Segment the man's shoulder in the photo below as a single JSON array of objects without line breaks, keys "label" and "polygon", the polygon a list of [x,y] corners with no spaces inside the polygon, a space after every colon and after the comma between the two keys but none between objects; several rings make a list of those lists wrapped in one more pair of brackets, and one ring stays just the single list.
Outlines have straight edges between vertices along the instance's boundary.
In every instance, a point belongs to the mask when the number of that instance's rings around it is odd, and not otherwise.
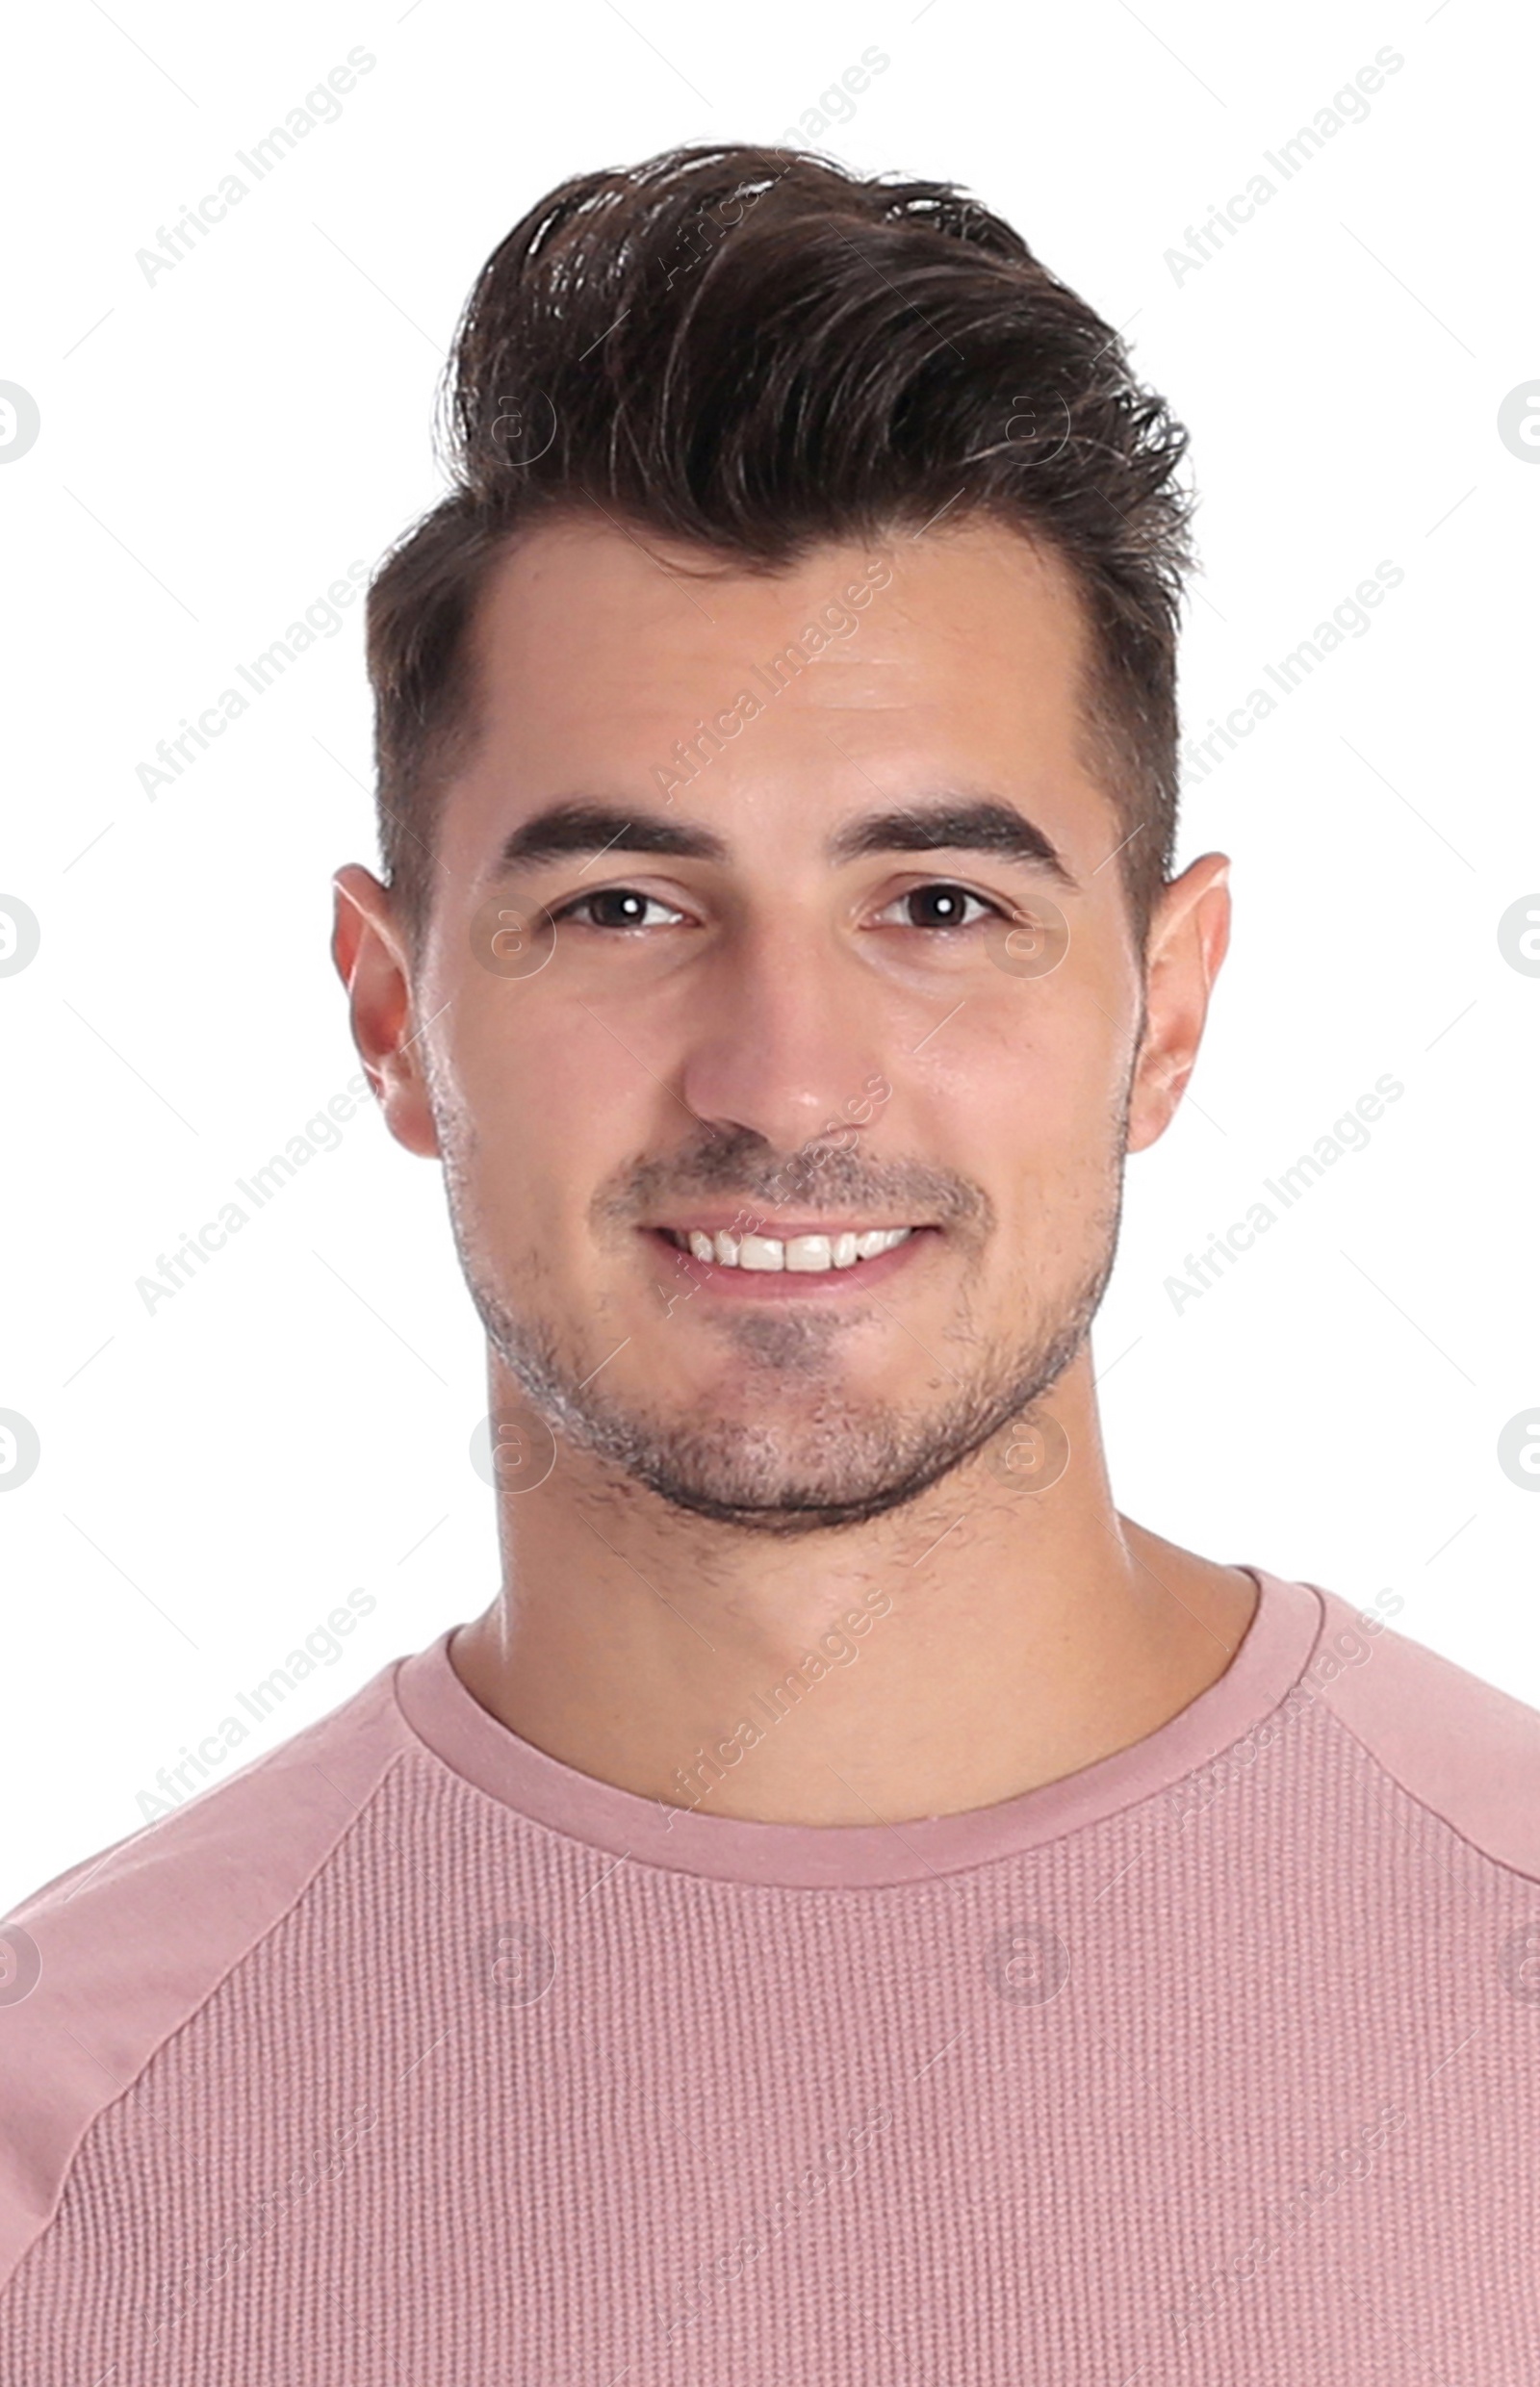
[{"label": "man's shoulder", "polygon": [[416,1744],[395,1699],[396,1660],[335,1709],[214,1786],[40,1886],[0,1923],[0,2284],[50,2218],[76,2147],[98,2114],[132,2086],[155,2053],[297,1902],[400,1757]]},{"label": "man's shoulder", "polygon": [[1540,1711],[1387,1624],[1378,1608],[1357,1609],[1336,1594],[1312,1585],[1322,1601],[1325,1618],[1300,1688],[1322,1703],[1401,1788],[1484,1856],[1527,1877],[1540,1879]]}]

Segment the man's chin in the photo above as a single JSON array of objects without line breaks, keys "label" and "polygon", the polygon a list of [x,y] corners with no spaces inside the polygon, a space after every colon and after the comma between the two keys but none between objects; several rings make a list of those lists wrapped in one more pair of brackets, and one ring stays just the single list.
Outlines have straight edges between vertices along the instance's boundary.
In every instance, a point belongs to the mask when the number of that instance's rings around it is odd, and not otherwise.
[{"label": "man's chin", "polygon": [[624,1472],[676,1511],[748,1533],[784,1539],[858,1527],[911,1503],[969,1454],[949,1455],[943,1463],[918,1472],[910,1470],[898,1476],[859,1478],[848,1466],[834,1483],[786,1470],[755,1483],[746,1482],[739,1467],[684,1469],[673,1450],[654,1463],[633,1461]]},{"label": "man's chin", "polygon": [[629,1378],[637,1355],[622,1344],[613,1355],[624,1362],[615,1373],[570,1358],[545,1322],[516,1319],[481,1292],[477,1304],[503,1367],[558,1438],[602,1463],[619,1490],[649,1491],[675,1512],[752,1534],[787,1538],[857,1527],[910,1504],[971,1458],[1052,1386],[1076,1355],[1093,1313],[1103,1275],[1097,1274],[1050,1329],[1010,1346],[975,1350],[973,1371],[942,1402],[905,1407],[889,1386],[868,1398],[834,1367],[821,1336],[796,1339],[800,1367],[786,1369],[785,1336],[777,1337],[775,1354],[757,1350],[725,1376],[714,1367],[687,1391],[676,1381],[661,1403],[657,1386]]},{"label": "man's chin", "polygon": [[680,1512],[749,1533],[786,1538],[856,1527],[906,1506],[967,1460],[1015,1414],[1021,1403],[1014,1392],[1007,1402],[989,1401],[942,1420],[922,1421],[885,1410],[859,1411],[826,1405],[811,1425],[806,1413],[783,1424],[722,1415],[708,1425],[607,1409],[567,1422],[569,1432],[597,1459]]}]

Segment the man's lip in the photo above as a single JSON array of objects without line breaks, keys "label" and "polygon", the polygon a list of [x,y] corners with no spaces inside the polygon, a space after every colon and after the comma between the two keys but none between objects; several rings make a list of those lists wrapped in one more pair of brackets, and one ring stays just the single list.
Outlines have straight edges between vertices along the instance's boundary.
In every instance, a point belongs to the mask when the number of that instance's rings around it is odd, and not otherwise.
[{"label": "man's lip", "polygon": [[911,1219],[863,1216],[858,1218],[796,1220],[768,1210],[761,1212],[745,1202],[730,1210],[707,1205],[660,1221],[643,1221],[642,1231],[663,1234],[699,1232],[706,1233],[756,1234],[783,1242],[802,1236],[822,1235],[833,1238],[842,1234],[908,1227],[917,1230],[932,1223]]},{"label": "man's lip", "polygon": [[[859,1261],[850,1267],[804,1271],[785,1270],[761,1270],[700,1260],[673,1241],[667,1228],[653,1226],[638,1230],[653,1242],[658,1258],[672,1265],[676,1289],[683,1277],[710,1307],[719,1301],[751,1303],[857,1299],[915,1264],[915,1255],[925,1249],[930,1229],[916,1228],[895,1245],[866,1261]],[[690,1297],[682,1290],[678,1297]]]}]

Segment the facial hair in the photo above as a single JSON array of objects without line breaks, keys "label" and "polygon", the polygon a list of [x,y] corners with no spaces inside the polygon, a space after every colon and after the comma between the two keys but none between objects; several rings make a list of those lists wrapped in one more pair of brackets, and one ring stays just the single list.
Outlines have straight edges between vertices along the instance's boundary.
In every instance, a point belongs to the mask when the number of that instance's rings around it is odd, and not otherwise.
[{"label": "facial hair", "polygon": [[[948,1352],[968,1357],[941,1368],[947,1382],[936,1400],[910,1406],[853,1399],[841,1386],[838,1348],[851,1314],[746,1308],[714,1321],[731,1339],[741,1384],[766,1391],[766,1419],[686,1414],[609,1391],[589,1354],[575,1349],[532,1299],[515,1309],[507,1283],[537,1290],[544,1272],[533,1255],[501,1276],[487,1263],[488,1240],[476,1231],[468,1152],[440,1121],[451,1225],[466,1280],[492,1348],[552,1432],[677,1510],[752,1534],[786,1538],[860,1525],[912,1502],[1042,1399],[1076,1357],[1099,1305],[1116,1255],[1128,1097],[1125,1087],[1117,1136],[1109,1139],[1101,1198],[1085,1219],[1090,1247],[1075,1280],[1042,1296],[1036,1315],[1015,1320],[1014,1333],[977,1331],[978,1268],[995,1222],[984,1189],[951,1173],[893,1162],[877,1166],[857,1153],[798,1154],[775,1167],[770,1147],[748,1130],[721,1136],[689,1156],[629,1164],[595,1197],[590,1223],[619,1241],[668,1196],[725,1190],[745,1204],[806,1202],[815,1189],[845,1216],[911,1214],[941,1224],[968,1261]],[[788,1387],[797,1395],[795,1422],[784,1417]]]}]

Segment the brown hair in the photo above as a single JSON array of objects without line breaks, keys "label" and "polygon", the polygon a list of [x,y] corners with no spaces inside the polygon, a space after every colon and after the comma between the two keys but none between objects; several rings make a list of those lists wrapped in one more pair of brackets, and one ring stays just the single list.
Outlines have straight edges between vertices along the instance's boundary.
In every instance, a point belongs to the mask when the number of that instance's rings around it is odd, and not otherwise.
[{"label": "brown hair", "polygon": [[384,871],[415,954],[428,919],[438,803],[476,734],[467,636],[479,589],[513,534],[542,518],[601,508],[625,527],[690,544],[738,570],[783,570],[816,545],[985,515],[1021,530],[1065,561],[1087,606],[1093,661],[1084,700],[1091,756],[1126,837],[1118,862],[1139,949],[1174,854],[1177,791],[1176,631],[1191,503],[1175,478],[1188,436],[1160,398],[1135,381],[1119,336],[1038,261],[1012,227],[948,183],[866,177],[795,148],[696,145],[569,179],[532,208],[487,259],[465,307],[446,382],[450,489],[381,563],[368,596],[368,664],[376,706],[377,799]]}]

